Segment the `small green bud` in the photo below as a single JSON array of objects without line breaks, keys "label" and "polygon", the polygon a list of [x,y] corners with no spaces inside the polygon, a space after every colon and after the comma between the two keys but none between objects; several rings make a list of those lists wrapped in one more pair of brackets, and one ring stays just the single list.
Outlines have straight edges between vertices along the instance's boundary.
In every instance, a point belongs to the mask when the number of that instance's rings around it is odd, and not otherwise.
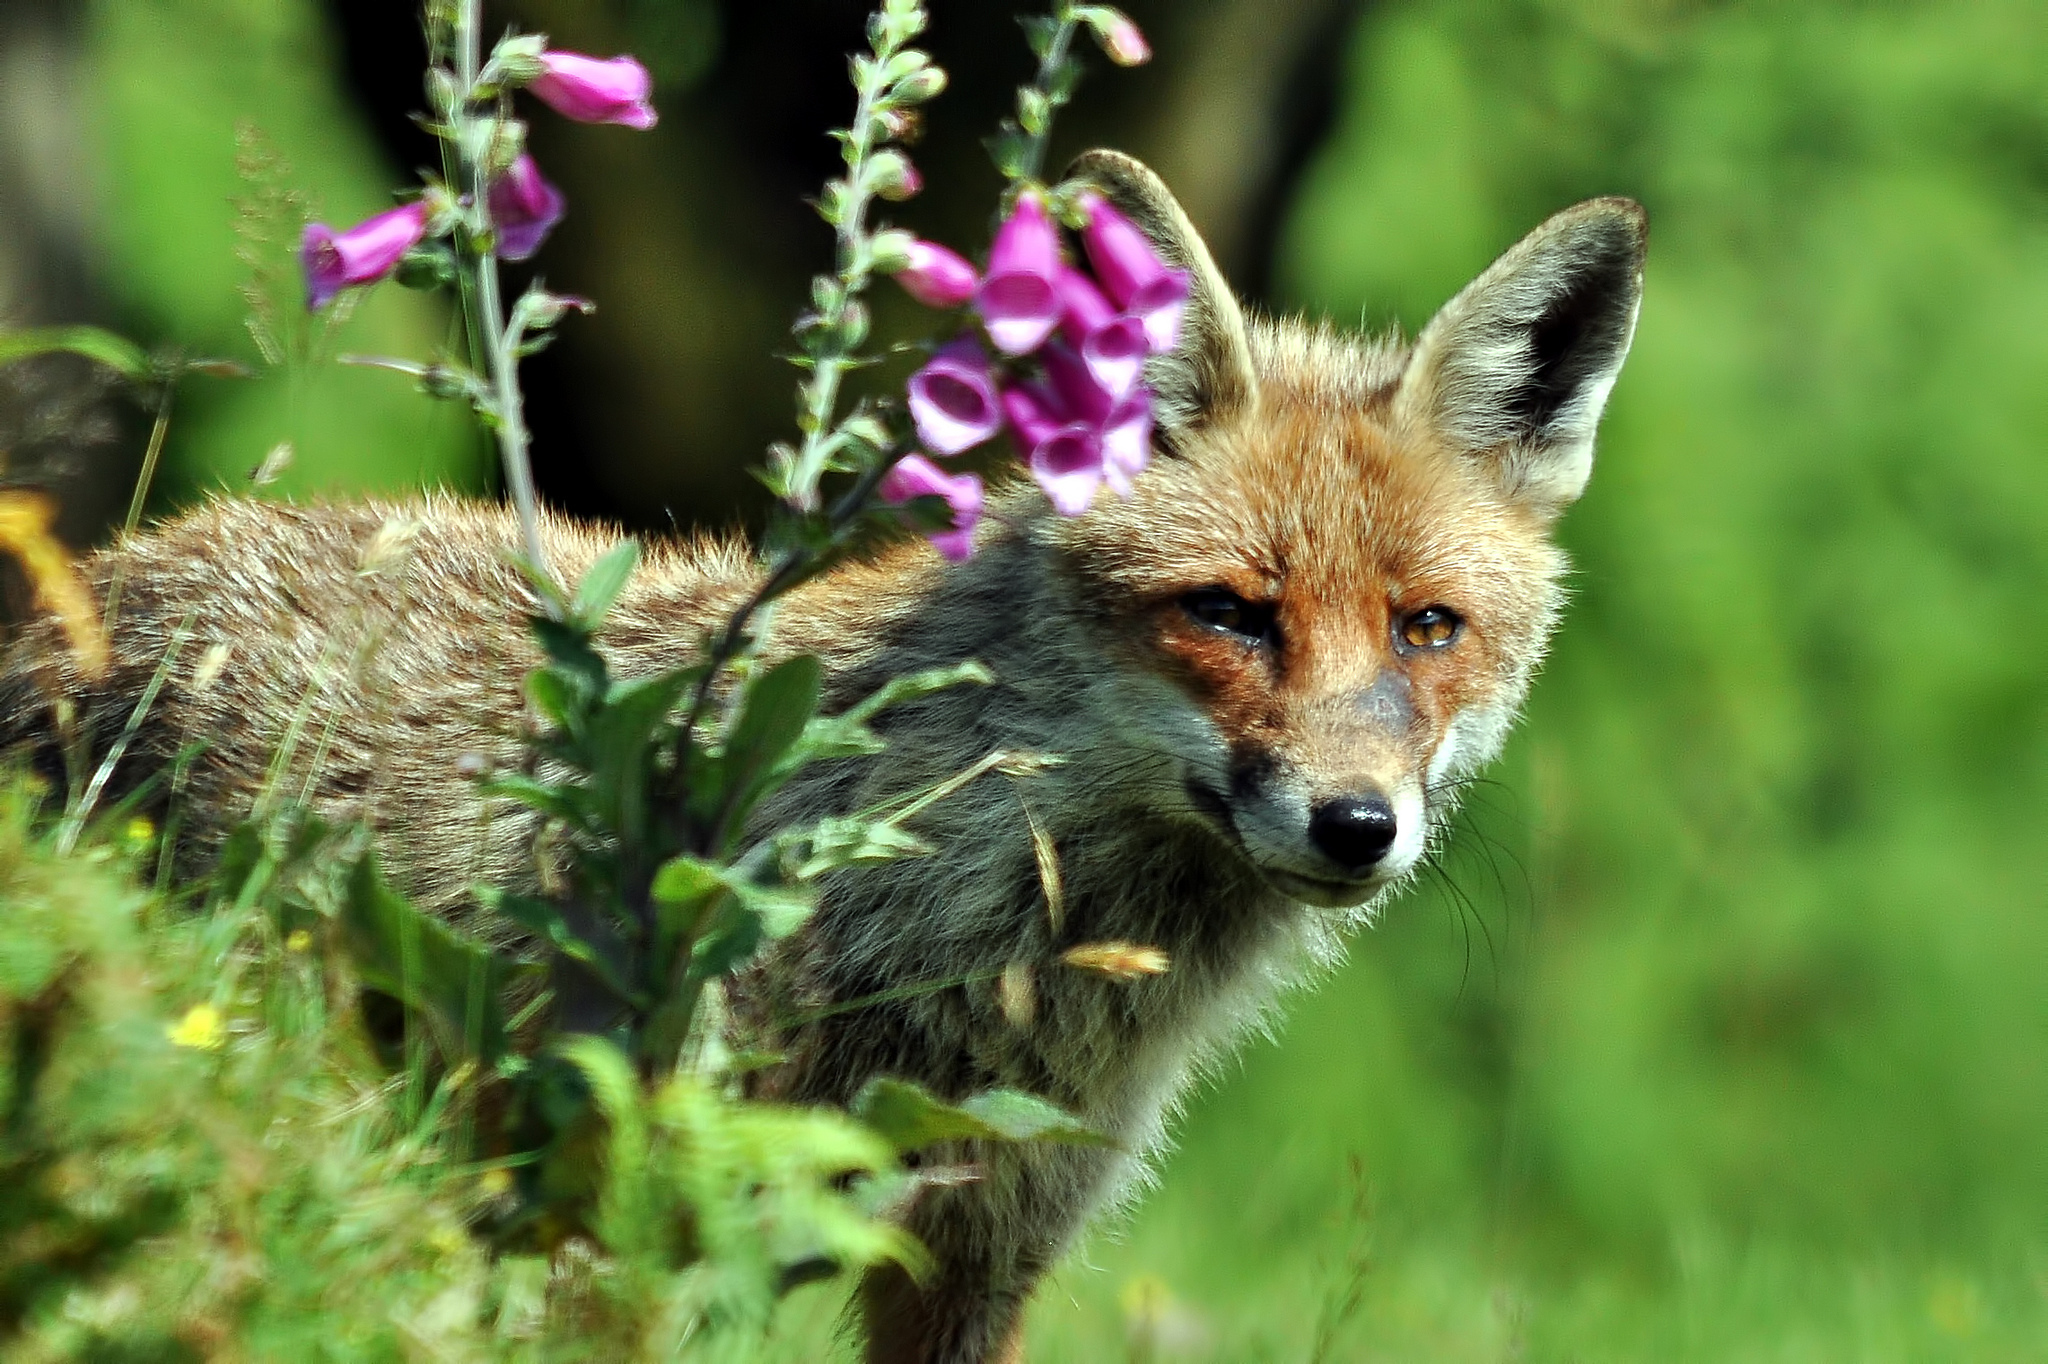
[{"label": "small green bud", "polygon": [[934,98],[947,88],[948,80],[945,70],[935,65],[927,65],[912,73],[897,84],[891,92],[891,99],[900,104],[913,105],[924,103]]},{"label": "small green bud", "polygon": [[510,169],[525,149],[527,126],[522,120],[508,118],[493,121],[493,133],[483,162],[487,178],[494,179]]},{"label": "small green bud", "polygon": [[907,268],[911,262],[911,248],[915,240],[912,234],[904,230],[891,228],[876,233],[870,243],[870,260],[874,272],[885,275],[894,275]]},{"label": "small green bud", "polygon": [[512,35],[502,40],[493,51],[484,73],[484,79],[515,87],[526,85],[541,76],[545,70],[541,59],[548,46],[547,36],[538,34]]},{"label": "small green bud", "polygon": [[860,346],[866,341],[870,330],[870,317],[865,305],[855,298],[847,302],[842,310],[840,327],[842,342],[849,350]]},{"label": "small green bud", "polygon": [[868,191],[886,200],[898,202],[914,197],[922,188],[922,177],[909,159],[900,152],[890,149],[875,153],[869,161],[864,179]]},{"label": "small green bud", "polygon": [[896,53],[883,67],[882,78],[886,83],[894,84],[929,65],[931,60],[922,50],[911,48]]},{"label": "small green bud", "polygon": [[457,110],[462,94],[460,82],[454,73],[443,67],[434,67],[427,73],[426,86],[430,106],[443,121],[451,119]]},{"label": "small green bud", "polygon": [[1050,116],[1049,104],[1044,94],[1036,88],[1026,87],[1019,90],[1018,121],[1024,131],[1034,137],[1044,133]]},{"label": "small green bud", "polygon": [[418,290],[433,290],[451,286],[456,282],[457,272],[452,253],[444,242],[429,241],[413,248],[401,260],[393,278],[402,287]]}]

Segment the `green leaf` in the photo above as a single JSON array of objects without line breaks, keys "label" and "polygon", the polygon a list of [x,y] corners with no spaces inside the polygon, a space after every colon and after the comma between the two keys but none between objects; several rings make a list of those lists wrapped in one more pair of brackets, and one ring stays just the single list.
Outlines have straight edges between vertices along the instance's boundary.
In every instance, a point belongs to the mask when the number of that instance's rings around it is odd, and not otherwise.
[{"label": "green leaf", "polygon": [[809,760],[866,755],[882,751],[885,743],[868,728],[868,722],[886,709],[959,685],[986,685],[994,682],[994,674],[982,663],[970,661],[892,678],[876,691],[838,715],[816,719],[805,734],[804,747]]},{"label": "green leaf", "polygon": [[1008,179],[1015,179],[1024,175],[1029,165],[1030,140],[1014,121],[1005,120],[996,134],[986,139],[984,143],[997,169]]},{"label": "green leaf", "polygon": [[579,792],[571,788],[557,787],[520,774],[506,774],[481,783],[478,789],[482,795],[508,798],[580,829],[589,828],[589,816]]},{"label": "green leaf", "polygon": [[639,1007],[645,1007],[644,998],[625,981],[614,958],[616,951],[608,953],[575,932],[555,904],[542,899],[505,893],[489,887],[478,887],[476,894],[485,907],[527,928],[566,956],[586,966],[598,980],[621,999]]},{"label": "green leaf", "polygon": [[678,856],[661,865],[651,881],[650,892],[656,900],[666,904],[685,904],[700,899],[711,892],[725,888],[727,883],[723,870],[689,856]]},{"label": "green leaf", "polygon": [[443,923],[424,914],[384,882],[373,853],[362,856],[349,875],[340,923],[357,970],[365,983],[402,1001],[427,1021],[444,1055],[473,1057],[488,1064],[504,1051],[505,1039],[500,1000],[504,970],[502,961],[486,947],[457,935]]},{"label": "green leaf", "polygon": [[621,541],[593,564],[577,587],[570,610],[572,619],[587,630],[595,632],[608,614],[639,562],[640,550],[638,542],[630,538]]},{"label": "green leaf", "polygon": [[957,1105],[948,1104],[912,1082],[880,1076],[866,1083],[851,1104],[851,1113],[908,1154],[939,1142],[962,1139],[1111,1146],[1115,1143],[1055,1105],[1021,1091],[1001,1089],[983,1092]]},{"label": "green leaf", "polygon": [[582,729],[582,707],[573,676],[562,671],[548,668],[535,668],[527,674],[525,685],[526,694],[546,720],[559,729],[574,735]]},{"label": "green leaf", "polygon": [[933,851],[930,845],[911,832],[889,822],[851,817],[829,817],[819,821],[802,841],[808,843],[808,854],[792,874],[797,882],[809,882],[828,872],[847,865],[880,863],[910,856],[923,856]]},{"label": "green leaf", "polygon": [[759,920],[763,936],[771,941],[787,937],[803,925],[815,910],[816,900],[813,894],[797,888],[764,885],[744,880],[735,880],[730,884],[742,906]]},{"label": "green leaf", "polygon": [[152,365],[146,353],[132,342],[112,332],[89,326],[67,326],[21,330],[0,334],[0,365],[45,354],[63,352],[77,354],[116,371],[132,381],[143,381],[151,377]]},{"label": "green leaf", "polygon": [[752,808],[787,777],[796,765],[783,762],[804,735],[816,711],[822,687],[823,665],[812,655],[796,655],[753,679],[746,685],[739,714],[726,736],[722,767],[725,778],[726,826],[729,839],[738,837]]},{"label": "green leaf", "polygon": [[640,840],[648,815],[647,784],[652,771],[655,737],[697,675],[696,668],[685,668],[617,684],[593,716],[588,727],[591,785],[615,832],[636,844]]}]

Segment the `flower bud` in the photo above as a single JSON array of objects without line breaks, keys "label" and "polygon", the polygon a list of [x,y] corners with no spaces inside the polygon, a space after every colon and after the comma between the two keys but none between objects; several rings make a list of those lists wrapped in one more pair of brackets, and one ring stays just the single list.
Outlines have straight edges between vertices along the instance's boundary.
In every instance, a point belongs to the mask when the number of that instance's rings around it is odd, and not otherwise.
[{"label": "flower bud", "polygon": [[310,222],[303,232],[300,255],[307,281],[309,310],[323,307],[343,289],[374,283],[394,270],[407,253],[427,235],[431,208],[425,201],[415,201],[371,218],[340,234],[324,224]]},{"label": "flower bud", "polygon": [[905,263],[889,272],[913,298],[929,307],[942,308],[956,307],[974,297],[979,281],[971,262],[945,247],[919,239],[911,239],[904,249]]},{"label": "flower bud", "polygon": [[905,105],[914,105],[928,102],[947,89],[948,79],[944,70],[936,65],[928,65],[906,77],[893,88],[890,93],[892,100]]},{"label": "flower bud", "polygon": [[498,43],[485,69],[485,77],[510,86],[526,86],[545,74],[546,36],[538,34],[510,35]]},{"label": "flower bud", "polygon": [[880,198],[894,202],[902,202],[915,196],[923,187],[922,177],[908,157],[895,150],[884,150],[874,154],[869,163],[866,174],[868,189]]},{"label": "flower bud", "polygon": [[1101,49],[1115,65],[1133,67],[1147,63],[1152,55],[1149,43],[1137,25],[1123,11],[1107,6],[1088,6],[1077,12],[1076,17],[1087,24]]},{"label": "flower bud", "polygon": [[580,122],[620,124],[640,131],[654,127],[659,116],[649,101],[653,82],[646,68],[629,55],[604,60],[569,51],[545,51],[537,58],[542,72],[527,84],[532,93],[564,116]]}]

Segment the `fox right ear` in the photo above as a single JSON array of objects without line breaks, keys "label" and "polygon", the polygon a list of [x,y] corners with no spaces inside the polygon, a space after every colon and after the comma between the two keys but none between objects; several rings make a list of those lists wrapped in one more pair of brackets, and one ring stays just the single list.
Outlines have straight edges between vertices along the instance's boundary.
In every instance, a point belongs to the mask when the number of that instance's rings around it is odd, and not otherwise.
[{"label": "fox right ear", "polygon": [[1250,405],[1256,393],[1244,312],[1195,228],[1158,175],[1138,160],[1120,152],[1098,149],[1081,154],[1068,168],[1067,179],[1091,183],[1142,231],[1165,262],[1189,271],[1191,287],[1177,350],[1148,361],[1145,377],[1154,394],[1154,415],[1162,442],[1168,447],[1221,413]]},{"label": "fox right ear", "polygon": [[1596,427],[1632,339],[1640,298],[1648,219],[1640,205],[1623,197],[1590,200],[1556,214],[1525,237],[1444,307],[1420,334],[1394,400],[1394,417],[1432,429],[1462,451],[1495,461],[1509,493],[1552,514],[1579,497],[1590,475]]}]

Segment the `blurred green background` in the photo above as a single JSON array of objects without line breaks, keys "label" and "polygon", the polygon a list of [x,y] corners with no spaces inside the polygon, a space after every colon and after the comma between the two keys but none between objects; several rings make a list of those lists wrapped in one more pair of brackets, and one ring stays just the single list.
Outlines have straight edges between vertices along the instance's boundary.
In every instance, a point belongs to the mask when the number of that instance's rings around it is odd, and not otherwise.
[{"label": "blurred green background", "polygon": [[[1091,79],[1063,145],[1117,140],[1162,166],[1239,279],[1271,306],[1409,329],[1547,212],[1594,193],[1637,196],[1654,221],[1642,328],[1608,414],[1591,491],[1564,522],[1576,597],[1525,724],[1434,874],[1357,943],[1350,963],[1194,1097],[1157,1187],[1064,1267],[1032,1313],[1032,1360],[2030,1360],[2048,1357],[2048,494],[2048,18],[2038,3],[1687,3],[1682,0],[1391,0],[1368,4],[1134,4],[1159,43],[1153,69]],[[830,155],[815,135],[841,103],[835,68],[859,6],[620,0],[526,7],[566,43],[666,53],[663,130],[640,143],[613,129],[545,129],[543,147],[578,208],[541,265],[605,305],[536,379],[556,500],[644,525],[745,516],[740,465],[786,425],[789,375],[767,358],[823,241],[796,201]],[[373,210],[405,157],[354,18],[283,0],[11,1],[5,100],[80,115],[15,139],[1,189],[25,205],[0,256],[8,320],[109,320],[151,340],[240,353],[234,122],[253,118],[338,221]],[[304,364],[238,388],[194,389],[175,436],[174,497],[239,480],[278,439],[301,444],[290,491],[480,478],[464,426],[383,376]],[[922,152],[934,188],[903,219],[972,246],[994,183],[972,144],[1025,62],[1001,8],[937,2],[935,45],[958,79]],[[136,442],[125,416],[99,445],[44,451],[83,507],[117,502]],[[343,348],[425,351],[445,335],[445,318],[395,290],[362,310]],[[54,402],[62,374],[14,396],[17,413]]]}]

